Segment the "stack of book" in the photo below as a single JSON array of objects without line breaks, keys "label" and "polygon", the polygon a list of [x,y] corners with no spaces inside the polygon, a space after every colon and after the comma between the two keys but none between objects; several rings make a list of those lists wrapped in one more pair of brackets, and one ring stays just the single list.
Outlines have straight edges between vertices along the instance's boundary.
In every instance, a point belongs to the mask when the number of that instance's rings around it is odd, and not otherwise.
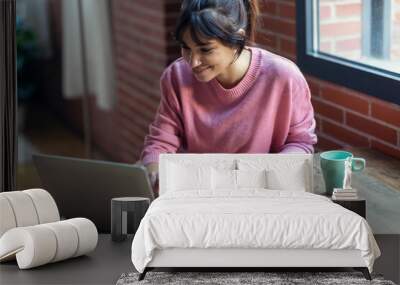
[{"label": "stack of book", "polygon": [[356,189],[352,188],[348,189],[338,188],[334,188],[333,194],[332,195],[332,199],[337,200],[355,200],[359,199],[358,193]]}]

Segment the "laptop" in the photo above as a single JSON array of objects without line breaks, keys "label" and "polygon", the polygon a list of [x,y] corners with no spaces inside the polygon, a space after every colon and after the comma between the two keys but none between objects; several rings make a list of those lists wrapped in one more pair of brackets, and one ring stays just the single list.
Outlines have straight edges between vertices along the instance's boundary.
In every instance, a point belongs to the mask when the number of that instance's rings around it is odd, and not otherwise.
[{"label": "laptop", "polygon": [[[47,190],[54,198],[58,207],[61,217],[66,219],[78,217],[84,217],[90,219],[96,226],[98,231],[102,233],[110,233],[111,209],[111,199],[117,197],[145,197],[154,200],[152,188],[148,177],[146,168],[140,165],[110,162],[106,161],[92,160],[41,154],[33,154],[33,160],[38,172],[42,185],[43,189]],[[129,212],[127,217],[128,219],[128,233],[134,233],[134,213]]]}]

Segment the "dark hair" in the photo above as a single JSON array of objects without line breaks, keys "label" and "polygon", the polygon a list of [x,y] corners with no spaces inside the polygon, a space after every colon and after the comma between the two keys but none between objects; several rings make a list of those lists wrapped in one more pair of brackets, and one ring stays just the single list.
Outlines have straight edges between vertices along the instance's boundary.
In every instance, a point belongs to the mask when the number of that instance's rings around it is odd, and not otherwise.
[{"label": "dark hair", "polygon": [[[258,0],[184,0],[182,4],[180,13],[175,30],[175,38],[178,42],[183,43],[183,32],[189,26],[192,38],[197,44],[202,44],[198,36],[206,38],[216,38],[228,46],[238,48],[238,56],[242,51],[244,46],[250,42],[254,42],[256,28],[259,11]],[[239,29],[243,29],[246,33],[245,35],[238,33]]]}]

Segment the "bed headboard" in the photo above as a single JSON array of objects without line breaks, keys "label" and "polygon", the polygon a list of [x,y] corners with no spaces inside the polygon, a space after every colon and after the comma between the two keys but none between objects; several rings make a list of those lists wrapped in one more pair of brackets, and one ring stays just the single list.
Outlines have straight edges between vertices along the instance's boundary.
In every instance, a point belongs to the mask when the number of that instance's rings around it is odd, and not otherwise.
[{"label": "bed headboard", "polygon": [[[313,192],[313,154],[229,154],[213,153],[207,154],[167,153],[165,154],[160,154],[159,165],[159,194],[161,195],[167,191],[168,176],[167,171],[170,163],[182,165],[189,167],[192,166],[210,166],[221,169],[242,169],[247,170],[251,169],[264,168],[275,171],[278,173],[284,173],[284,178],[295,183],[300,173],[304,179],[305,191],[309,192]],[[290,175],[296,168],[297,174]]]}]

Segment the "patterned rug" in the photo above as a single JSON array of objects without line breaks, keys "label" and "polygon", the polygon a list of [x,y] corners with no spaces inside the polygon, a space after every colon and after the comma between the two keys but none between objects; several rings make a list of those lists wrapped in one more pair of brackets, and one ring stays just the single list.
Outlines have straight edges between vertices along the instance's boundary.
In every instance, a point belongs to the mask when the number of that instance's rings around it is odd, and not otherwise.
[{"label": "patterned rug", "polygon": [[151,284],[163,285],[164,284],[178,285],[195,284],[211,284],[215,285],[220,284],[226,285],[265,284],[272,285],[312,284],[344,285],[363,284],[396,285],[392,281],[384,280],[382,276],[372,274],[373,281],[366,280],[361,272],[157,272],[149,271],[146,275],[144,280],[138,281],[139,273],[132,273],[122,274],[116,284],[118,285]]}]

